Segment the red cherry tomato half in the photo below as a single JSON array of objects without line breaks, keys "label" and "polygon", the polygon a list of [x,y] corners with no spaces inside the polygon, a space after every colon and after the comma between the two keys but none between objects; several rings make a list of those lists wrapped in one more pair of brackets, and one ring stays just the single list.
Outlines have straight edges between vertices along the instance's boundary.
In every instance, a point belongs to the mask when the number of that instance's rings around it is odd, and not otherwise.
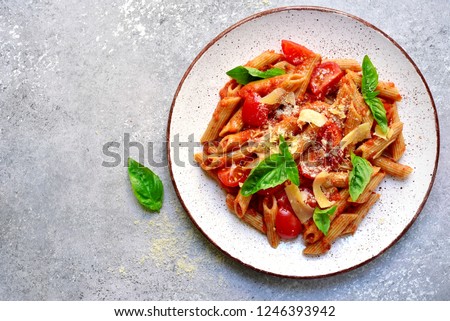
[{"label": "red cherry tomato half", "polygon": [[243,183],[246,179],[249,173],[248,171],[244,171],[244,170],[238,167],[230,168],[232,167],[227,167],[225,168],[221,168],[218,172],[218,176],[221,182],[226,186],[231,187],[235,187],[239,185],[239,183]]},{"label": "red cherry tomato half", "polygon": [[267,106],[259,102],[260,96],[256,93],[251,93],[245,97],[245,100],[242,109],[242,119],[245,124],[252,127],[260,127],[267,123],[268,119],[269,110]]},{"label": "red cherry tomato half", "polygon": [[283,207],[279,207],[277,215],[275,221],[275,226],[277,234],[283,239],[287,240],[295,238],[299,235],[302,229],[301,223],[297,217],[293,212]]},{"label": "red cherry tomato half", "polygon": [[283,53],[285,57],[286,61],[294,65],[299,65],[301,64],[309,58],[314,57],[315,53],[307,48],[301,45],[291,41],[287,40],[282,40],[281,44]]},{"label": "red cherry tomato half", "polygon": [[312,73],[310,82],[309,87],[312,93],[319,99],[323,99],[327,94],[331,93],[339,81],[345,74],[335,62],[324,62],[315,68]]},{"label": "red cherry tomato half", "polygon": [[339,145],[342,139],[342,130],[336,123],[332,122],[327,122],[321,129],[319,133],[319,138],[321,142],[325,142],[327,146],[323,146],[328,148],[335,147]]},{"label": "red cherry tomato half", "polygon": [[298,168],[301,175],[309,179],[314,179],[320,172],[325,171],[329,172],[338,170],[340,164],[342,163],[344,154],[339,145],[342,138],[342,129],[335,123],[329,122],[322,126],[314,144],[305,151],[300,158]]},{"label": "red cherry tomato half", "polygon": [[300,175],[309,179],[314,180],[319,173],[323,171],[329,171],[329,167],[327,166],[326,157],[325,158],[326,153],[325,149],[321,146],[317,144],[308,148],[301,157],[298,166],[299,171]]},{"label": "red cherry tomato half", "polygon": [[290,210],[292,213],[293,211],[290,202],[286,193],[284,189],[283,189],[279,191],[275,194],[278,206]]}]

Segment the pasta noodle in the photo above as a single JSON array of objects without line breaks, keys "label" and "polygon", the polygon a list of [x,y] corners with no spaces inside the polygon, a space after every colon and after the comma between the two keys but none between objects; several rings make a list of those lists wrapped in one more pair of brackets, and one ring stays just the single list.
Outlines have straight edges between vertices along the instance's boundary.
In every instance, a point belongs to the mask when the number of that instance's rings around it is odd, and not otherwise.
[{"label": "pasta noodle", "polygon": [[218,104],[215,110],[206,130],[201,139],[202,144],[204,142],[213,140],[217,138],[222,128],[233,114],[241,99],[240,97],[224,97]]}]

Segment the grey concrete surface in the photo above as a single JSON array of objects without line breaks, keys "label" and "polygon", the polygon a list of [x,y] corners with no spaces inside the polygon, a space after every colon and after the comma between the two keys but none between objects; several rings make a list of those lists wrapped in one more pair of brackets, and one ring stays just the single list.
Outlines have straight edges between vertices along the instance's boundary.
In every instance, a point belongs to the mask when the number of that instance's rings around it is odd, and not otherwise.
[{"label": "grey concrete surface", "polygon": [[[420,1],[271,1],[249,0],[234,1],[118,0],[113,1],[37,0],[0,1],[0,300],[7,300],[380,300],[450,300],[450,227],[448,197],[450,190],[449,176],[450,58],[450,1],[428,1],[426,6]],[[165,184],[165,201],[161,214],[148,214],[137,203],[132,194],[125,166],[103,167],[102,145],[112,141],[123,142],[124,133],[130,133],[132,141],[155,142],[153,150],[156,161],[165,161],[164,138],[171,101],[183,73],[204,45],[224,29],[248,15],[273,7],[305,4],[332,7],[358,16],[372,23],[393,37],[410,55],[424,74],[434,96],[441,124],[441,157],[435,185],[421,215],[401,240],[380,257],[365,266],[341,275],[315,280],[294,280],[269,276],[244,267],[225,256],[204,238],[190,221],[177,199],[166,167],[153,167]]]}]

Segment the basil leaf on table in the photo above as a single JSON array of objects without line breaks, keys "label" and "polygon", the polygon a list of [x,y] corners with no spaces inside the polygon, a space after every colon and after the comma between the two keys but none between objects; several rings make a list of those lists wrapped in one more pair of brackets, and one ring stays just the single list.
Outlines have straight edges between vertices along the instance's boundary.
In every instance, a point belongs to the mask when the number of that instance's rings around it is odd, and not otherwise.
[{"label": "basil leaf on table", "polygon": [[386,115],[386,111],[382,102],[378,97],[379,92],[375,90],[378,85],[378,74],[376,69],[367,55],[365,55],[363,59],[362,66],[362,72],[361,91],[364,99],[366,103],[369,107],[374,118],[381,128],[383,133],[387,133],[388,129],[387,119]]},{"label": "basil leaf on table", "polygon": [[349,175],[349,193],[351,197],[352,201],[356,201],[361,194],[364,190],[369,182],[372,174],[373,173],[373,169],[370,163],[365,159],[361,157],[357,156],[352,153],[351,156],[351,160],[353,167]]},{"label": "basil leaf on table", "polygon": [[134,195],[142,206],[151,211],[155,211],[159,212],[162,206],[163,196],[163,185],[159,177],[152,171],[138,162],[130,158],[128,160],[128,173]]},{"label": "basil leaf on table", "polygon": [[332,216],[335,212],[338,206],[334,206],[326,209],[321,209],[318,207],[315,208],[313,214],[313,220],[316,225],[318,229],[324,233],[324,235],[327,235],[330,225],[331,221],[330,220],[330,216]]},{"label": "basil leaf on table", "polygon": [[254,168],[252,170],[241,188],[241,194],[244,196],[248,196],[253,194],[260,190],[274,187],[283,183],[287,180],[289,180],[294,184],[298,186],[300,183],[298,168],[289,149],[287,144],[282,136],[280,136],[280,146],[279,144],[280,153],[274,154],[271,155],[262,161]]},{"label": "basil leaf on table", "polygon": [[275,68],[269,69],[265,71],[261,71],[255,68],[242,66],[238,66],[226,72],[227,75],[234,79],[240,84],[245,85],[252,81],[274,77],[280,75],[285,74],[285,71],[279,68]]}]

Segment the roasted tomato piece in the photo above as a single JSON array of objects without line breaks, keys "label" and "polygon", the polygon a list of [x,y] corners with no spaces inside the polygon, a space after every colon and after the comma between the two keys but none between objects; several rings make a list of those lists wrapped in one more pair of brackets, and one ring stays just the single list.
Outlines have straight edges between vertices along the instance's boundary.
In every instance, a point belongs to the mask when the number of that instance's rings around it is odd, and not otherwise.
[{"label": "roasted tomato piece", "polygon": [[302,155],[300,159],[298,168],[301,175],[309,179],[314,180],[319,173],[323,171],[330,171],[330,168],[327,163],[326,155],[326,151],[324,147],[319,144],[317,144],[308,148]]},{"label": "roasted tomato piece", "polygon": [[300,187],[299,190],[307,195],[305,203],[312,208],[314,208],[317,206],[317,202],[314,195],[312,190],[309,188],[304,187]]},{"label": "roasted tomato piece", "polygon": [[309,85],[311,91],[318,99],[322,99],[333,91],[340,80],[344,76],[344,72],[340,68],[335,62],[324,62],[316,67],[313,71]]},{"label": "roasted tomato piece", "polygon": [[321,130],[319,133],[319,139],[321,140],[321,144],[324,145],[330,145],[326,147],[335,147],[339,145],[342,139],[342,130],[336,123],[332,122],[327,122],[323,127],[322,125]]},{"label": "roasted tomato piece", "polygon": [[307,60],[307,59],[315,56],[315,53],[307,48],[301,45],[291,41],[287,40],[282,40],[281,44],[283,53],[285,57],[288,62],[294,65],[300,65]]},{"label": "roasted tomato piece", "polygon": [[256,93],[251,93],[245,97],[245,100],[242,109],[242,119],[245,124],[252,127],[260,127],[267,123],[268,119],[269,110],[267,106],[259,102],[261,97]]},{"label": "roasted tomato piece", "polygon": [[226,167],[218,170],[218,177],[222,183],[226,186],[231,187],[235,187],[244,182],[249,174],[249,170],[243,170],[242,168],[238,167]]},{"label": "roasted tomato piece", "polygon": [[340,142],[342,138],[342,131],[339,126],[332,122],[329,122],[322,126],[314,143],[303,153],[299,161],[299,171],[301,175],[309,179],[314,179],[321,171],[334,171],[338,169],[343,160],[343,153],[340,147]]}]

